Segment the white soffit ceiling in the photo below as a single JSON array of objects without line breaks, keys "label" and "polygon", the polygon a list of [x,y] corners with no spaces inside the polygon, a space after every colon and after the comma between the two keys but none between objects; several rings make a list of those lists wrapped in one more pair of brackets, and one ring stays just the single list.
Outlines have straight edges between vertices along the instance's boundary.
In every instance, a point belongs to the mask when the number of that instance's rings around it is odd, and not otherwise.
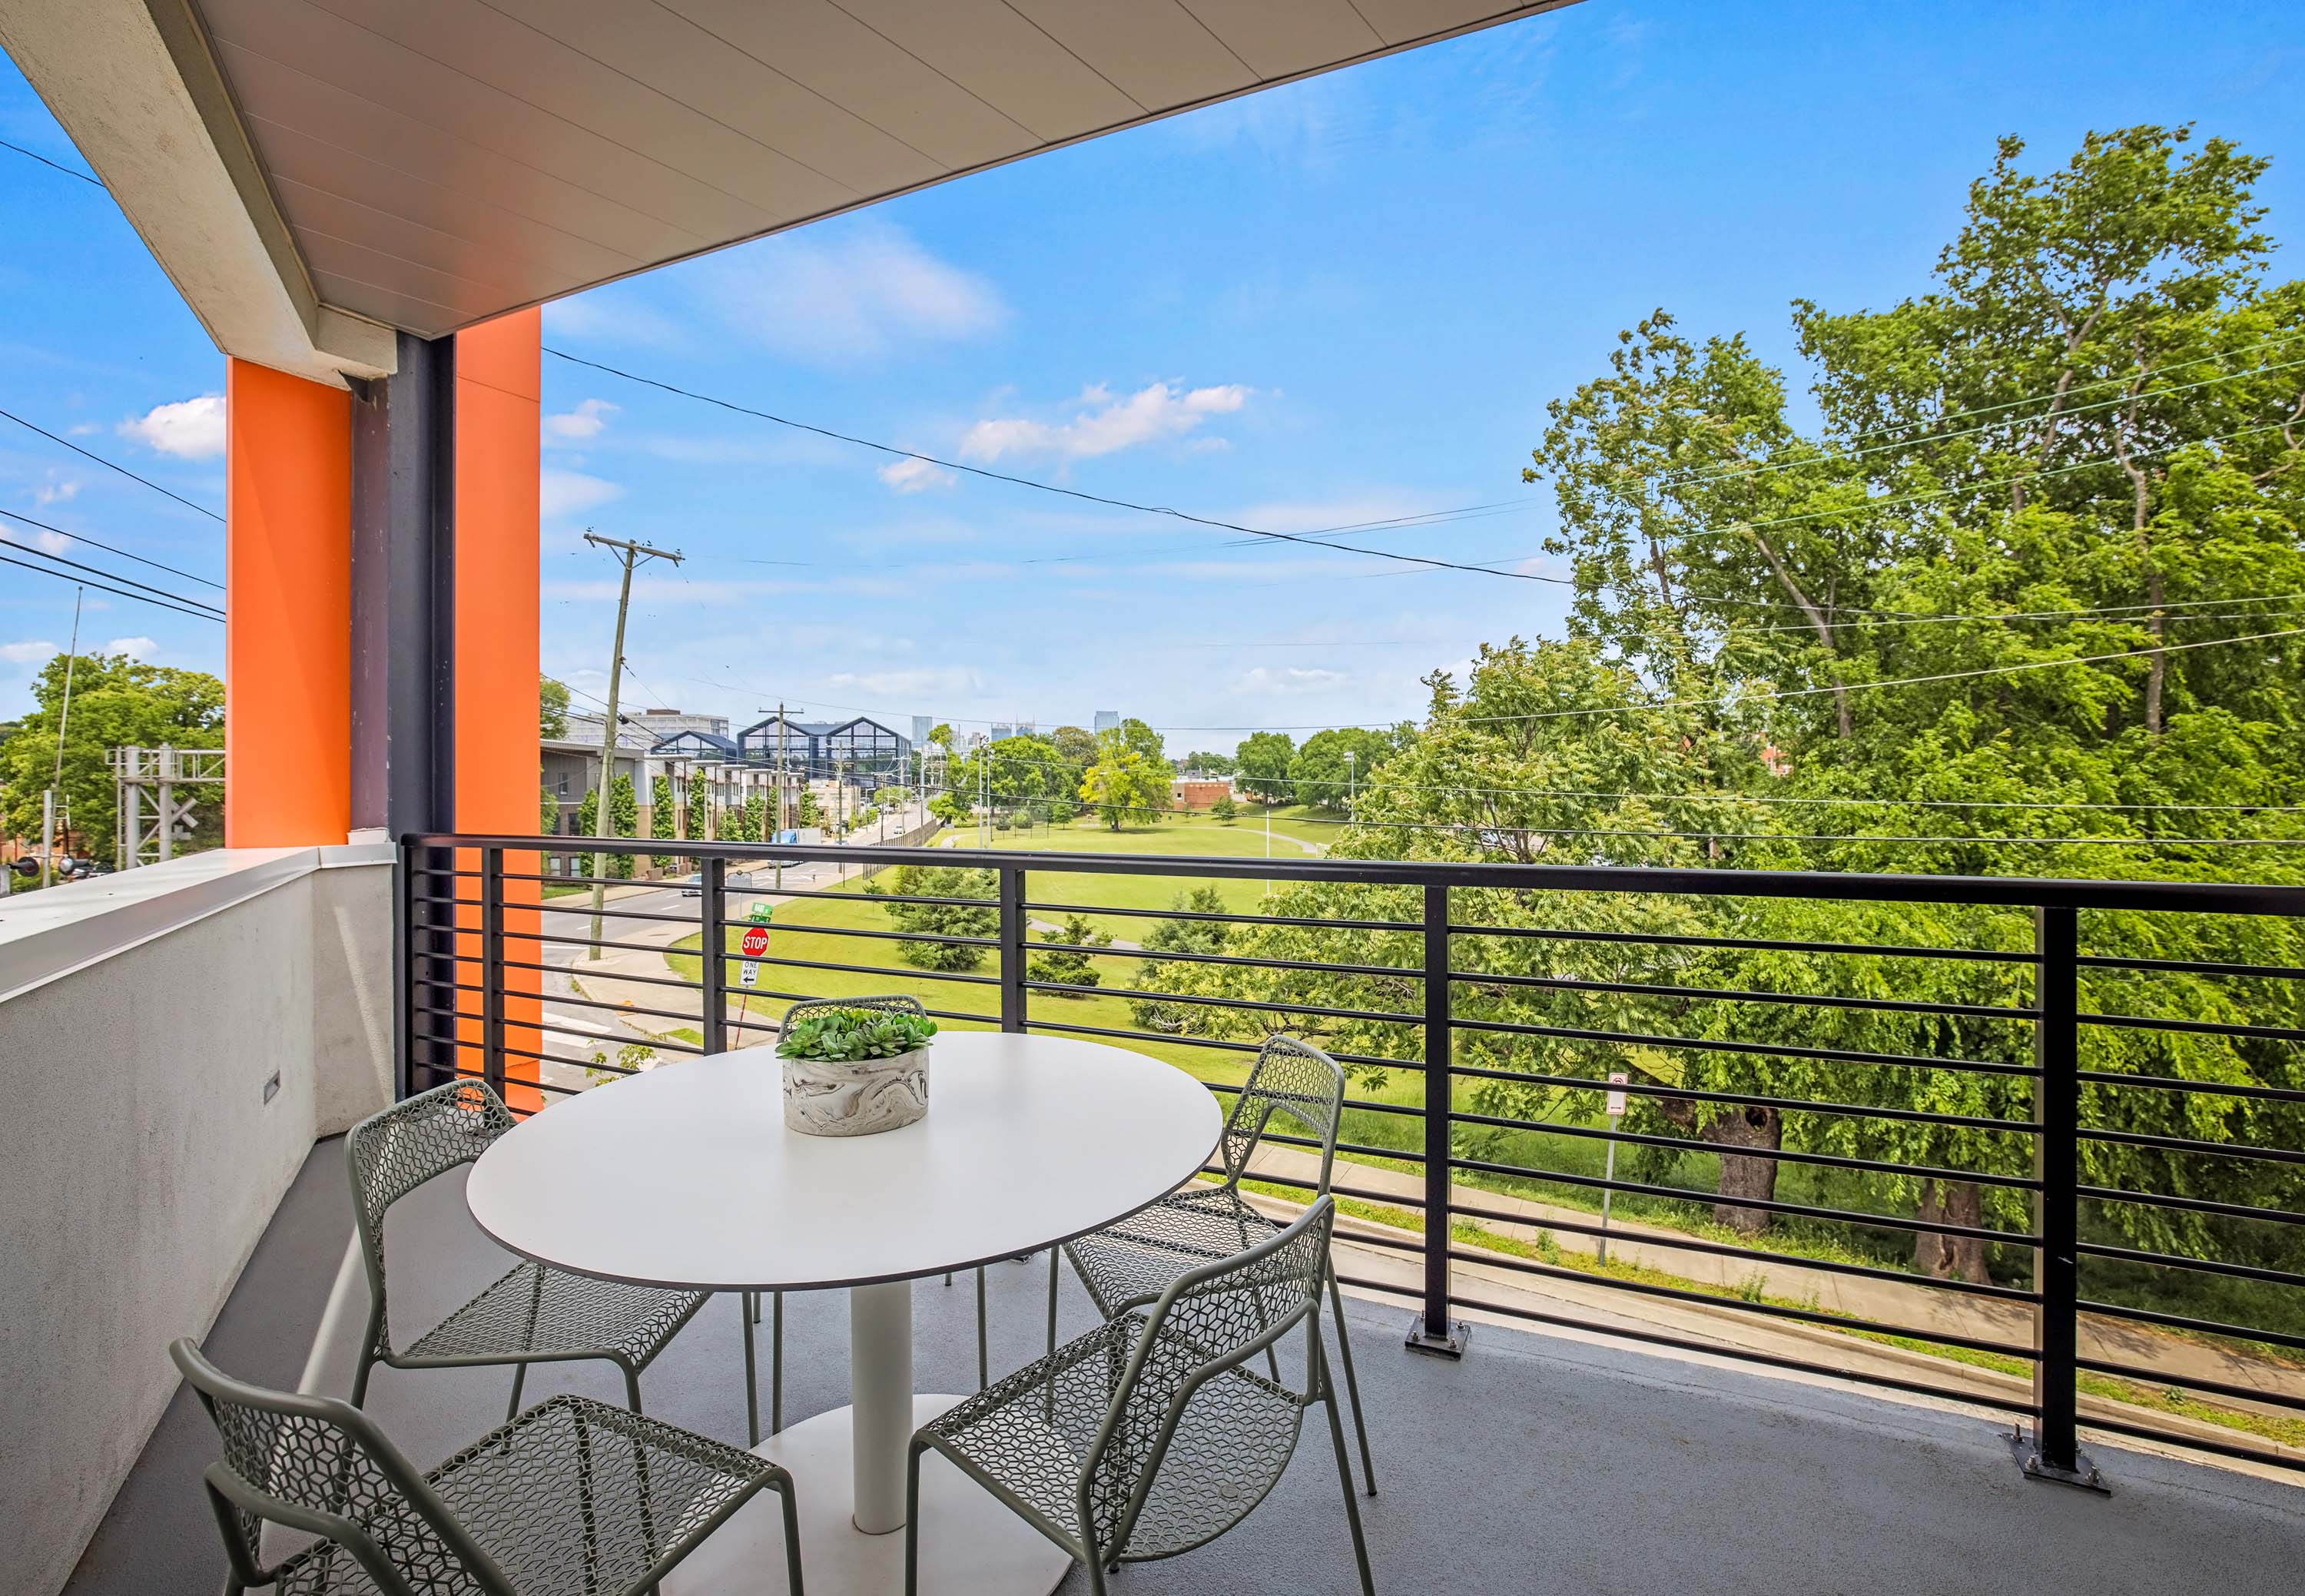
[{"label": "white soffit ceiling", "polygon": [[195,0],[223,78],[319,302],[428,337],[621,276],[1105,132],[1563,3],[1448,0]]}]

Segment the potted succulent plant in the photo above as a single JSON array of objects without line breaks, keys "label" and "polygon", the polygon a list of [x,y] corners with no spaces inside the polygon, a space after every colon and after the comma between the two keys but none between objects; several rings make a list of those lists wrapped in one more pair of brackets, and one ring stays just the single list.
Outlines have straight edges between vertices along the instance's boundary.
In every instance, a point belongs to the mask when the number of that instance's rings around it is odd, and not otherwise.
[{"label": "potted succulent plant", "polygon": [[782,1062],[784,1116],[787,1129],[802,1134],[840,1137],[864,1135],[897,1129],[921,1119],[928,1110],[928,1046],[938,1028],[932,1020],[909,1012],[858,1007],[815,1011],[792,1026],[778,1042],[777,1051]]}]

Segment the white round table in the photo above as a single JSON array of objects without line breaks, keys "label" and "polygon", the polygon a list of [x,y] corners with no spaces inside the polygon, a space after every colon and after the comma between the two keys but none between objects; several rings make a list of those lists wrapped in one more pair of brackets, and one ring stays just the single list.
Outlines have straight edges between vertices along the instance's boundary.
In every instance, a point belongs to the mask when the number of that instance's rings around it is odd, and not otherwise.
[{"label": "white round table", "polygon": [[[767,1047],[685,1060],[562,1101],[503,1136],[471,1169],[466,1200],[480,1226],[514,1252],[574,1272],[636,1284],[731,1292],[846,1287],[850,1291],[852,1406],[795,1424],[757,1448],[793,1471],[811,1596],[900,1589],[908,1441],[916,1426],[960,1398],[913,1394],[910,1280],[1033,1251],[1110,1224],[1186,1182],[1212,1153],[1222,1114],[1208,1088],[1179,1070],[1136,1053],[1077,1039],[948,1030],[932,1046],[929,1114],[904,1129],[861,1138],[808,1138],[784,1128],[779,1063]],[[932,1457],[924,1461],[920,1540],[923,1593],[1051,1590],[1069,1565],[1064,1554],[995,1499]],[[666,1591],[780,1590],[783,1562],[774,1514],[746,1510],[694,1555]]]}]

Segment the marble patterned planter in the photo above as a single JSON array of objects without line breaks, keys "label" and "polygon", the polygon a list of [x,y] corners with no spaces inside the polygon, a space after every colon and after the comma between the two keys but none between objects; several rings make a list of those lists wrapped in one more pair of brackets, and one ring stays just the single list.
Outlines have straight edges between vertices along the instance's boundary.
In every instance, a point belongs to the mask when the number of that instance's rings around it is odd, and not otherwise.
[{"label": "marble patterned planter", "polygon": [[783,1057],[783,1109],[787,1129],[799,1134],[839,1137],[863,1136],[894,1130],[920,1120],[928,1111],[928,1046],[886,1058],[840,1062]]}]

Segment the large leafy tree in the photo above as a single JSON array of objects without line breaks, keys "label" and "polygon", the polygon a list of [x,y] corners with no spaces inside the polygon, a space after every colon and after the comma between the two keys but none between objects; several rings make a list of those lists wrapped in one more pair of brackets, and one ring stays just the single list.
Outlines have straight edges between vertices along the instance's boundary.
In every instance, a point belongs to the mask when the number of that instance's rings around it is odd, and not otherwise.
[{"label": "large leafy tree", "polygon": [[1098,758],[1083,775],[1077,794],[1110,828],[1117,831],[1127,821],[1153,822],[1170,807],[1171,768],[1159,757],[1159,738],[1152,734],[1152,751],[1148,755],[1142,738],[1132,738],[1127,729],[1143,723],[1131,721],[1098,737]]},{"label": "large leafy tree", "polygon": [[1251,734],[1238,745],[1236,755],[1238,784],[1244,791],[1269,804],[1285,802],[1294,794],[1290,771],[1297,749],[1289,734],[1280,731],[1261,731]]},{"label": "large leafy tree", "polygon": [[1360,727],[1332,729],[1313,733],[1297,751],[1289,766],[1289,778],[1297,802],[1340,814],[1348,812],[1354,793],[1369,783],[1378,767],[1415,738],[1414,726],[1403,725],[1389,731]]},{"label": "large leafy tree", "polygon": [[565,738],[567,734],[567,718],[569,704],[569,690],[565,683],[540,673],[539,692],[540,735],[546,739]]},{"label": "large leafy tree", "polygon": [[[110,858],[115,844],[115,781],[110,762],[111,750],[124,746],[214,748],[223,747],[224,686],[216,677],[204,672],[147,664],[125,655],[81,655],[72,662],[61,653],[49,660],[32,686],[34,706],[0,747],[0,819],[8,835],[34,838],[39,830],[43,793],[56,775],[59,730],[63,734],[59,826],[66,816],[95,858]],[[211,846],[221,840],[223,789],[210,787],[198,799],[202,835]],[[68,721],[64,710],[68,662],[71,691]]]}]

